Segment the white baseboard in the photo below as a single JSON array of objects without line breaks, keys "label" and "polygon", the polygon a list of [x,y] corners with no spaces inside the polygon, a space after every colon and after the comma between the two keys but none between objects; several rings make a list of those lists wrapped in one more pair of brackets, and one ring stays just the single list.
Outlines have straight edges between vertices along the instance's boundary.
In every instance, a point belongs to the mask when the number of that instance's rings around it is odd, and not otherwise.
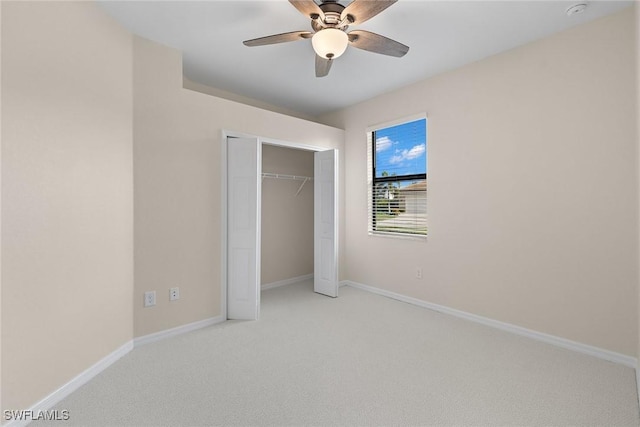
[{"label": "white baseboard", "polygon": [[[421,300],[378,288],[347,280],[342,282],[346,285],[411,304],[475,322],[481,324],[530,338],[570,350],[585,354],[633,368],[637,368],[637,359],[633,357],[596,347],[580,343],[563,338],[539,332],[511,324],[480,316],[459,310]],[[640,383],[638,387],[640,392]]]},{"label": "white baseboard", "polygon": [[[129,341],[99,361],[68,382],[46,397],[30,407],[27,411],[31,411],[32,413],[36,413],[49,410],[65,398],[95,377],[122,357],[131,351],[134,347],[133,341]],[[13,420],[2,426],[7,427],[18,427],[27,426],[32,420]]]},{"label": "white baseboard", "polygon": [[226,321],[221,315],[216,317],[210,318],[180,326],[154,333],[135,338],[133,341],[134,346],[137,347],[147,344],[165,339],[174,336],[189,332],[209,326]]},{"label": "white baseboard", "polygon": [[[45,398],[30,407],[27,411],[36,414],[40,411],[45,411],[49,410],[65,398],[92,379],[107,368],[136,347],[177,335],[195,330],[225,321],[220,315],[218,317],[207,319],[159,332],[136,338],[128,342],[104,358],[99,361]],[[32,420],[13,420],[1,425],[4,427],[20,427],[27,426]]]},{"label": "white baseboard", "polygon": [[308,274],[302,276],[296,277],[275,282],[268,283],[261,286],[261,290],[266,290],[291,284],[311,279],[315,276],[312,274]]}]

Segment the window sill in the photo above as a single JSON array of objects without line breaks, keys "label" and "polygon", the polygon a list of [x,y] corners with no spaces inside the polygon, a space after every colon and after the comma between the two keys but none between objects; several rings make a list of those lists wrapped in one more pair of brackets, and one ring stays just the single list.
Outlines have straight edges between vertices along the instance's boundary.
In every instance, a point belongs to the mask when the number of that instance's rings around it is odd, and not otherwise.
[{"label": "window sill", "polygon": [[399,233],[383,232],[373,231],[369,231],[368,234],[373,237],[379,237],[396,239],[405,240],[422,241],[426,242],[428,235],[415,235]]}]

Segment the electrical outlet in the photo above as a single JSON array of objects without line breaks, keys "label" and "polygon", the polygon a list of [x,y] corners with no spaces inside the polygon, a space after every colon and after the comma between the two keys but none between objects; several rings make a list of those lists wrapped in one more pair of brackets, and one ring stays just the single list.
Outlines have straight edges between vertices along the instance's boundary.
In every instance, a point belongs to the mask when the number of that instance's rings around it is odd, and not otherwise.
[{"label": "electrical outlet", "polygon": [[156,304],[156,292],[154,291],[148,291],[144,293],[144,307],[148,307],[155,306]]},{"label": "electrical outlet", "polygon": [[170,301],[178,300],[180,298],[179,291],[179,287],[173,287],[175,288],[170,288]]},{"label": "electrical outlet", "polygon": [[416,269],[416,273],[415,275],[416,279],[422,279],[423,275],[423,271],[422,268],[418,267]]}]

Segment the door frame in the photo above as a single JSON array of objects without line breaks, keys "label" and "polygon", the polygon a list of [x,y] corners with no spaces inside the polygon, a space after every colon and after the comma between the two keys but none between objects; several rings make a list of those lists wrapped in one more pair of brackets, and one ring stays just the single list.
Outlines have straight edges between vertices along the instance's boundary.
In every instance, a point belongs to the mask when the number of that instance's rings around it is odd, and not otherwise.
[{"label": "door frame", "polygon": [[[228,285],[227,281],[228,241],[228,221],[227,208],[228,184],[227,175],[228,171],[227,146],[229,137],[242,138],[257,138],[260,149],[264,144],[316,152],[330,150],[331,148],[316,146],[308,144],[298,143],[253,135],[241,132],[231,131],[223,129],[221,132],[221,163],[220,167],[221,175],[221,314],[222,320],[228,320],[227,305]],[[258,165],[258,174],[262,174],[262,165],[260,161]],[[261,197],[258,201],[259,212],[261,210]],[[260,224],[258,224],[257,233],[261,234]],[[338,182],[336,182],[336,191],[338,186]],[[336,206],[336,210],[339,210],[339,206]],[[261,249],[259,246],[258,250],[260,253]]]}]

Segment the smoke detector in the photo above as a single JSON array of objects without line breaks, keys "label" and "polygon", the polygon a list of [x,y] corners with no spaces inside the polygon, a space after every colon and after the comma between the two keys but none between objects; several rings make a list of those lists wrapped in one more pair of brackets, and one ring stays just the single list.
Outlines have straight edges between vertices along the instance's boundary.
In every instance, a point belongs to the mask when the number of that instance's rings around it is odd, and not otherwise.
[{"label": "smoke detector", "polygon": [[568,8],[566,11],[567,16],[571,16],[574,15],[579,14],[585,11],[587,7],[587,3],[578,3]]}]

